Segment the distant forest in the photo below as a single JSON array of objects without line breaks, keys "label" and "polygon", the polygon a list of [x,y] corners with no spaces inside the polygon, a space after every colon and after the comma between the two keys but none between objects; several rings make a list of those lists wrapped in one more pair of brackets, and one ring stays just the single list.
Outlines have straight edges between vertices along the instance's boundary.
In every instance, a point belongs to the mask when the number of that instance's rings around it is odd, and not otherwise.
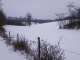
[{"label": "distant forest", "polygon": [[[21,18],[13,17],[8,17],[6,18],[7,22],[7,25],[21,25],[19,26],[23,25],[27,25],[25,24],[29,21],[25,18]],[[45,20],[41,19],[31,19],[31,22],[36,23],[34,24],[41,23],[39,24],[44,23],[53,22],[53,20],[48,20],[50,19]]]}]

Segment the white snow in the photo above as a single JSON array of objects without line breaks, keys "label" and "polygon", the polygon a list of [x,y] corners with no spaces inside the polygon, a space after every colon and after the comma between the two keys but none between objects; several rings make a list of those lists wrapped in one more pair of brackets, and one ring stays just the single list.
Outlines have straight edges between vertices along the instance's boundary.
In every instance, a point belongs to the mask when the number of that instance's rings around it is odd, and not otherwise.
[{"label": "white snow", "polygon": [[[12,36],[14,33],[15,37],[17,33],[21,35],[21,36],[25,36],[26,38],[30,40],[37,41],[37,37],[41,37],[40,38],[48,41],[49,43],[54,45],[55,44],[59,41],[60,41],[60,45],[62,49],[74,52],[76,53],[72,53],[65,51],[65,55],[67,56],[65,60],[79,60],[80,58],[80,54],[79,56],[80,52],[80,46],[79,48],[80,44],[80,30],[78,30],[72,29],[74,30],[68,29],[59,29],[58,27],[58,23],[56,22],[51,22],[53,23],[48,23],[42,24],[32,25],[31,27],[25,26],[16,26],[8,25],[4,26],[7,31],[7,35],[10,30]],[[61,42],[60,40],[61,38]],[[15,52],[14,54],[16,54]],[[3,58],[2,60],[4,60]],[[77,53],[79,54],[76,54]]]},{"label": "white snow", "polygon": [[12,49],[12,47],[8,47],[5,43],[5,39],[4,41],[0,36],[0,60],[26,60],[25,56],[20,54],[19,52],[14,52]]}]

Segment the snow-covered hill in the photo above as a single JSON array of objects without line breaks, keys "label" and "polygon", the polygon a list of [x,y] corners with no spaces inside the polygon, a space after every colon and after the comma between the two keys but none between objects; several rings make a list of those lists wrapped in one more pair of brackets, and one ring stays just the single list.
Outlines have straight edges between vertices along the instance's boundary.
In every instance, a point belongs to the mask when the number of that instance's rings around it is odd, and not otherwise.
[{"label": "snow-covered hill", "polygon": [[[59,29],[58,26],[57,22],[51,22],[53,23],[48,23],[42,24],[32,25],[31,27],[25,26],[16,26],[8,25],[4,26],[7,31],[7,34],[10,30],[11,31],[11,35],[13,35],[14,33],[15,37],[17,33],[21,35],[21,36],[25,36],[27,39],[37,41],[37,37],[41,37],[40,38],[48,41],[49,43],[54,45],[55,44],[59,41],[60,41],[60,44],[61,48],[65,50],[66,60],[79,60],[80,58],[80,46],[79,48],[80,44],[80,30],[78,30],[72,29],[74,30],[68,29]],[[61,42],[60,40],[61,38]],[[16,54],[15,52],[14,54]]]}]

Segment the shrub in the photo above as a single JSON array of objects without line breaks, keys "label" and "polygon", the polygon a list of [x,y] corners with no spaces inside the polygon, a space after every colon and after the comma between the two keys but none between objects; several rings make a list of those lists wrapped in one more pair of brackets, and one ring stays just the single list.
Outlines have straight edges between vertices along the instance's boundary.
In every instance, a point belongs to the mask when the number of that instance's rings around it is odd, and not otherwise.
[{"label": "shrub", "polygon": [[[49,44],[45,41],[41,41],[40,50],[40,60],[64,60],[65,56],[64,55],[64,51],[60,49],[62,48],[59,47],[59,45],[53,45]],[[34,59],[35,60],[39,59],[38,58],[38,53],[36,51]],[[38,51],[38,50],[37,49],[37,51]]]},{"label": "shrub", "polygon": [[26,41],[25,38],[20,38],[18,41],[18,39],[14,41],[13,40],[12,46],[13,44],[14,51],[20,50],[18,51],[24,51],[25,53],[29,53],[30,51],[30,47],[27,39]]},{"label": "shrub", "polygon": [[[43,41],[41,45],[41,60],[64,60],[64,55],[63,57],[64,53],[60,48],[58,45],[54,45],[48,44],[48,43]],[[62,52],[61,53],[61,51],[62,51]]]}]

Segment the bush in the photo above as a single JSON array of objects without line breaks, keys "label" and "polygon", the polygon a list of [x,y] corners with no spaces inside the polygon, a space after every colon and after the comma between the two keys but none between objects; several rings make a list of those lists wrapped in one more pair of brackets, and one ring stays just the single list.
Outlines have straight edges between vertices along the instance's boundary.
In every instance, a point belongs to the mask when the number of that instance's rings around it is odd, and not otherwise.
[{"label": "bush", "polygon": [[14,51],[18,51],[16,50],[20,51],[24,51],[25,53],[29,53],[30,51],[30,47],[27,39],[25,42],[25,38],[19,38],[21,39],[16,39],[18,40],[13,41],[12,46],[13,44]]},{"label": "bush", "polygon": [[4,32],[6,30],[2,27],[0,27],[0,31]]},{"label": "bush", "polygon": [[[64,53],[60,48],[58,45],[54,45],[48,44],[48,43],[43,41],[41,45],[41,60],[64,60]],[[61,53],[61,51],[62,51],[62,52]]]},{"label": "bush", "polygon": [[[49,44],[45,41],[41,41],[40,50],[40,60],[64,60],[65,56],[64,58],[64,51],[60,49],[62,48],[59,47],[59,45],[53,45]],[[35,60],[39,59],[38,58],[38,54],[36,53],[35,57],[36,56],[34,59]],[[37,49],[37,51],[38,51],[38,50]]]}]

